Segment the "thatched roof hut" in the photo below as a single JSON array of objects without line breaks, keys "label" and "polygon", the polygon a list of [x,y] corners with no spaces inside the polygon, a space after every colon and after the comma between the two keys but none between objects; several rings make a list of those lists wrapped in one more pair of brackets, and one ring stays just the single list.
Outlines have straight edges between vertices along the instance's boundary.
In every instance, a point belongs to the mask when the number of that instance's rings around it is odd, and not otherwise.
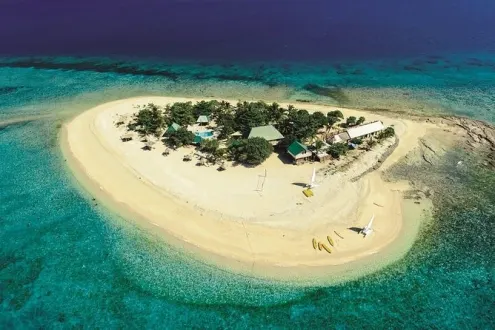
[{"label": "thatched roof hut", "polygon": [[230,133],[230,137],[234,138],[238,138],[242,137],[243,134],[239,131],[235,132],[231,134]]},{"label": "thatched roof hut", "polygon": [[176,132],[182,127],[176,123],[172,123],[167,129],[164,134],[168,134]]},{"label": "thatched roof hut", "polygon": [[196,123],[202,125],[207,125],[210,121],[210,120],[209,116],[205,115],[200,115],[197,120]]},{"label": "thatched roof hut", "polygon": [[145,147],[143,147],[147,150],[150,150],[154,148],[155,142],[153,141],[149,141],[149,139],[146,143],[145,141]]},{"label": "thatched roof hut", "polygon": [[124,142],[130,141],[132,140],[134,136],[131,132],[128,132],[126,133],[121,136],[121,140]]}]

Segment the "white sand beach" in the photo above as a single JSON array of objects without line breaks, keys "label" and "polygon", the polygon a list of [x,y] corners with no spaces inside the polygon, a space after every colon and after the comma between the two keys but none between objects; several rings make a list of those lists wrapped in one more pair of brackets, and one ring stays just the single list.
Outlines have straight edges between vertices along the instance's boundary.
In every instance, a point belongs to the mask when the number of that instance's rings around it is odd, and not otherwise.
[{"label": "white sand beach", "polygon": [[[258,167],[230,166],[221,173],[215,167],[195,166],[195,162],[182,162],[183,155],[192,152],[193,148],[180,148],[166,157],[162,156],[165,146],[160,143],[151,151],[142,151],[143,143],[136,139],[124,143],[120,139],[125,129],[115,126],[116,117],[136,112],[135,106],[151,102],[161,105],[177,102],[200,100],[168,97],[140,97],[107,103],[83,112],[64,126],[62,140],[64,154],[77,179],[94,195],[111,200],[116,212],[133,219],[154,231],[184,242],[208,254],[243,265],[254,265],[261,270],[264,266],[280,268],[280,278],[289,277],[282,269],[310,268],[326,269],[330,274],[340,265],[353,265],[359,269],[359,262],[377,254],[380,260],[395,260],[411,246],[417,233],[422,213],[428,209],[429,201],[405,204],[401,193],[409,188],[405,182],[393,183],[383,181],[379,174],[417,146],[417,142],[433,125],[402,119],[396,119],[357,110],[341,109],[345,116],[365,116],[367,121],[380,120],[387,126],[393,125],[399,140],[398,146],[379,169],[364,176],[355,182],[350,180],[375,165],[379,157],[392,142],[388,142],[365,154],[344,171],[332,174],[327,170],[328,164],[313,163],[296,166],[285,163],[274,154]],[[309,182],[314,166],[317,171],[318,187],[314,189],[315,196],[309,199],[302,194],[303,185]],[[327,244],[327,234],[336,242],[331,254],[312,248],[312,238]],[[363,228],[374,214],[374,233],[365,238],[349,228]],[[304,103],[295,106],[311,111],[320,110],[325,113],[337,108]],[[266,171],[266,178],[261,190],[261,180]]]}]

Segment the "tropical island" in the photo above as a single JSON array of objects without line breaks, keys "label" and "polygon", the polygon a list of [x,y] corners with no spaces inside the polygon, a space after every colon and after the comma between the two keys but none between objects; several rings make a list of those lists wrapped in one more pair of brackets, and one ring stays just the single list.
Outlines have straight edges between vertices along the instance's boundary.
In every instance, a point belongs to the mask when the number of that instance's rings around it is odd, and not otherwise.
[{"label": "tropical island", "polygon": [[[309,276],[315,268],[330,267],[332,276],[368,271],[396,260],[411,247],[420,224],[420,218],[428,213],[431,204],[425,196],[411,200],[404,199],[404,193],[410,189],[408,183],[384,181],[380,173],[418,146],[418,141],[430,129],[438,128],[436,124],[389,117],[373,113],[306,103],[300,105],[257,101],[206,100],[164,97],[142,97],[103,104],[80,114],[65,126],[62,140],[64,152],[77,179],[95,196],[116,212],[167,238],[188,251],[219,261],[214,263],[265,277],[268,269],[274,270],[269,274],[277,278]],[[370,236],[362,233],[373,217],[374,221]],[[290,268],[291,272],[279,271]]]}]

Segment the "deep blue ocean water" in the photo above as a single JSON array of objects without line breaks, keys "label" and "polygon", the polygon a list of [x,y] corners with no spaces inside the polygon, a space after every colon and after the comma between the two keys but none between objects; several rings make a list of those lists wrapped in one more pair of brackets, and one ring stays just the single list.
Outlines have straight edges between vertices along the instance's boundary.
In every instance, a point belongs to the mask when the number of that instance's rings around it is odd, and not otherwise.
[{"label": "deep blue ocean water", "polygon": [[[495,179],[493,173],[470,164],[467,171],[459,171],[449,157],[435,172],[420,167],[397,170],[396,177],[422,179],[437,186],[435,219],[425,225],[416,244],[402,260],[374,274],[336,286],[302,287],[242,277],[198,262],[128,221],[109,213],[76,185],[64,165],[57,138],[60,124],[69,117],[101,102],[139,95],[184,95],[263,99],[300,100],[413,113],[454,114],[495,122],[495,7],[494,1],[354,1],[346,4],[334,1],[148,1],[146,6],[137,1],[114,2],[0,1],[0,105],[0,327],[5,328],[333,328],[341,329],[368,328],[494,328],[494,272]],[[455,181],[445,184],[445,174]]]}]

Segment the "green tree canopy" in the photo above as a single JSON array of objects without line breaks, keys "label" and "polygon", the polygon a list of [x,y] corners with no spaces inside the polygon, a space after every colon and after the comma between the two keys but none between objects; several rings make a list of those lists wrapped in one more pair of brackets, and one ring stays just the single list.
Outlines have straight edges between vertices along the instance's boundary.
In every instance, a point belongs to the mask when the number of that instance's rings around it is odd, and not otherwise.
[{"label": "green tree canopy", "polygon": [[202,100],[193,105],[193,114],[196,119],[200,116],[202,115],[211,116],[219,105],[220,104],[218,101],[214,100],[210,101],[206,101]]},{"label": "green tree canopy", "polygon": [[270,156],[273,151],[273,147],[268,141],[264,139],[259,137],[254,138],[246,139],[233,142],[229,148],[229,150],[234,160],[247,164],[252,165],[256,165],[260,164],[264,161]]},{"label": "green tree canopy", "polygon": [[227,138],[233,133],[237,130],[236,129],[235,114],[230,110],[220,113],[218,113],[216,118],[216,122],[220,130],[219,138]]},{"label": "green tree canopy", "polygon": [[172,146],[177,147],[181,147],[181,146],[190,144],[194,141],[195,134],[182,127],[181,128],[174,132],[168,133],[166,139],[166,143]]},{"label": "green tree canopy", "polygon": [[217,102],[216,106],[214,107],[212,112],[210,116],[211,119],[215,120],[218,125],[219,119],[222,115],[229,114],[233,115],[234,109],[234,108],[229,102],[223,101],[219,101],[221,102]]},{"label": "green tree canopy", "polygon": [[214,154],[219,147],[219,141],[215,139],[203,139],[200,144],[200,148],[199,146],[200,151],[206,152],[209,153]]},{"label": "green tree canopy", "polygon": [[331,111],[327,113],[327,117],[332,117],[342,119],[344,119],[344,117],[343,113],[339,110],[334,110],[336,111]]},{"label": "green tree canopy", "polygon": [[395,131],[393,127],[387,127],[384,131],[380,132],[380,134],[378,136],[379,139],[383,139],[391,137],[395,135]]},{"label": "green tree canopy", "polygon": [[276,125],[280,123],[283,119],[285,112],[285,110],[278,105],[280,104],[274,103],[270,104],[272,105],[266,105],[266,110],[265,108],[267,120],[269,124],[273,124]]},{"label": "green tree canopy", "polygon": [[356,125],[360,125],[364,123],[366,119],[364,119],[366,118],[362,116],[358,118],[356,124]]},{"label": "green tree canopy", "polygon": [[327,152],[334,158],[339,159],[340,157],[341,156],[346,154],[348,150],[348,145],[345,143],[333,143],[335,144],[331,144]]},{"label": "green tree canopy", "polygon": [[318,151],[324,146],[324,142],[322,140],[318,139],[317,141],[316,139],[315,146],[316,151]]},{"label": "green tree canopy", "polygon": [[352,126],[355,125],[357,120],[355,116],[351,116],[346,119],[346,123],[348,126]]},{"label": "green tree canopy", "polygon": [[293,108],[289,108],[287,116],[277,127],[280,132],[285,137],[284,142],[289,144],[295,139],[302,141],[314,136],[317,132],[318,128],[314,121],[312,116],[305,110],[300,110]]},{"label": "green tree canopy", "polygon": [[338,122],[342,119],[344,118],[344,117],[341,111],[337,110],[333,111],[331,111],[327,113],[327,127],[330,128],[332,127]]},{"label": "green tree canopy", "polygon": [[194,108],[191,102],[177,102],[166,108],[168,120],[169,124],[174,122],[182,126],[185,126],[193,124],[196,121],[197,117],[195,119],[194,112]]},{"label": "green tree canopy", "polygon": [[328,118],[322,112],[316,111],[318,112],[315,112],[311,115],[314,126],[318,129],[324,127],[328,124]]},{"label": "green tree canopy", "polygon": [[141,108],[138,113],[134,115],[133,120],[129,123],[128,127],[130,130],[134,130],[144,135],[152,134],[158,136],[161,132],[165,125],[165,119],[161,110],[158,106],[152,103],[149,103]]},{"label": "green tree canopy", "polygon": [[267,124],[267,118],[266,113],[263,102],[256,102],[252,103],[246,102],[238,102],[235,113],[235,122],[236,126],[235,129],[241,131],[243,135],[247,136],[253,127],[262,126]]},{"label": "green tree canopy", "polygon": [[327,123],[328,121],[327,126],[330,128],[334,126],[332,125],[334,125],[339,121],[341,120],[337,117],[334,117],[330,116],[328,117],[327,118]]}]

